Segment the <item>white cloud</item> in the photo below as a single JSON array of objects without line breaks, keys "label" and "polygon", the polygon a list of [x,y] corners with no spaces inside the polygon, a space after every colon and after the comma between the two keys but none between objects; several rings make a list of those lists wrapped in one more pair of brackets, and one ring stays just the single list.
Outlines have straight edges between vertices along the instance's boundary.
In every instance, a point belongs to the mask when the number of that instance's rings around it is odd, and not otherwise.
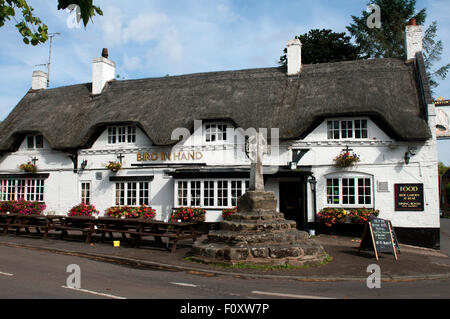
[{"label": "white cloud", "polygon": [[123,60],[124,63],[123,66],[124,69],[130,71],[138,70],[142,68],[143,66],[141,59],[137,56],[135,56],[129,57],[128,54],[125,54]]}]

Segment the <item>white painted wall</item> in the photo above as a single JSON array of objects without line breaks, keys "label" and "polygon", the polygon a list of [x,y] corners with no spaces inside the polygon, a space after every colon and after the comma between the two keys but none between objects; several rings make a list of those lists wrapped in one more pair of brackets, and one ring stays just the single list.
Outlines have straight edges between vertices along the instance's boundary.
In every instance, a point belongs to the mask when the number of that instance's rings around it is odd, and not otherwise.
[{"label": "white painted wall", "polygon": [[[312,166],[312,171],[317,180],[317,210],[330,205],[326,204],[326,177],[330,174],[365,174],[371,176],[375,192],[374,200],[375,208],[380,210],[380,217],[390,219],[395,227],[439,227],[439,220],[437,174],[437,153],[435,135],[431,140],[424,142],[398,142],[391,139],[368,118],[369,138],[364,140],[327,140],[327,131],[326,120],[311,132],[305,139],[281,144],[279,152],[264,156],[264,165],[288,165],[292,157],[292,148],[309,148],[310,150],[300,161],[298,165]],[[38,171],[51,174],[45,181],[45,200],[48,212],[65,213],[73,206],[80,202],[80,181],[91,181],[93,203],[102,213],[107,208],[114,205],[115,195],[115,184],[109,181],[109,176],[114,175],[121,176],[152,175],[151,190],[151,206],[157,210],[157,219],[166,220],[174,205],[174,182],[172,178],[164,174],[165,167],[147,168],[132,166],[137,163],[165,164],[170,163],[206,163],[209,167],[238,166],[247,167],[250,163],[242,149],[235,150],[232,139],[219,143],[206,143],[203,138],[197,139],[192,136],[172,147],[156,147],[138,127],[136,133],[136,144],[111,145],[107,144],[107,129],[102,133],[90,149],[80,150],[78,158],[78,168],[83,160],[87,160],[86,170],[73,173],[73,164],[67,153],[52,150],[45,139],[43,150],[26,150],[26,139],[15,153],[6,154],[0,160],[0,174],[20,172],[18,166],[34,157],[38,158]],[[394,183],[424,183],[425,212],[394,211]],[[332,166],[333,160],[347,145],[361,156],[361,162],[354,167],[343,169]],[[161,152],[173,153],[199,151],[202,155],[201,159],[190,160],[180,158],[168,160],[161,160]],[[105,168],[109,161],[118,161],[118,153],[123,153],[123,169],[114,174]],[[278,201],[279,197],[278,180],[269,179],[266,185],[266,190],[273,191]],[[410,145],[418,148],[417,155],[411,157],[410,163],[406,165],[404,161],[404,155]],[[210,222],[220,220],[221,210],[208,210],[206,221]],[[312,192],[308,190],[308,220],[313,221],[314,217]],[[138,162],[137,153],[158,154],[158,159]],[[389,192],[377,192],[376,187],[377,181],[389,181]],[[429,105],[429,122],[431,128],[435,126],[434,105]],[[99,180],[96,175],[99,171],[102,175]],[[198,126],[194,132],[200,132]]]}]

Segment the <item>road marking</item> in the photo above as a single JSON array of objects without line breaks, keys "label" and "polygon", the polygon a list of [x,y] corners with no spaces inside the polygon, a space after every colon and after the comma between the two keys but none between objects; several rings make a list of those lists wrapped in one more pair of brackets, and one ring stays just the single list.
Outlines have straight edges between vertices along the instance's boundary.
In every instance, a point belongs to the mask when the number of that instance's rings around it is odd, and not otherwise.
[{"label": "road marking", "polygon": [[186,283],[170,282],[170,284],[181,286],[188,287],[198,287],[197,285]]},{"label": "road marking", "polygon": [[92,291],[85,289],[69,287],[65,286],[61,286],[62,288],[69,289],[81,292],[89,293],[90,294],[102,296],[115,299],[126,299],[128,298],[116,296],[108,294],[101,293],[93,291]]},{"label": "road marking", "polygon": [[257,291],[253,291],[250,293],[256,294],[272,296],[284,297],[302,299],[336,299],[334,298],[323,297],[317,296],[302,295],[290,294],[281,293],[269,292]]},{"label": "road marking", "polygon": [[0,272],[0,275],[8,276],[12,276],[14,275],[10,273]]}]

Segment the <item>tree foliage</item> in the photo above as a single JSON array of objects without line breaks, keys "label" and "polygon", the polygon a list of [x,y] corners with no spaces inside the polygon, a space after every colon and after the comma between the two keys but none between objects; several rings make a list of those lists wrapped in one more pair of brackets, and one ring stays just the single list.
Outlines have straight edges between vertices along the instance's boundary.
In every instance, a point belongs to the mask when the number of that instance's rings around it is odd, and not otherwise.
[{"label": "tree foliage", "polygon": [[[381,19],[381,28],[370,28],[367,24],[367,19],[371,13],[363,11],[360,17],[352,16],[353,21],[347,29],[360,47],[363,58],[400,58],[405,59],[406,55],[404,35],[404,30],[410,19],[415,18],[418,25],[424,25],[426,18],[426,10],[425,8],[415,13],[416,0],[370,0],[367,5],[375,4],[380,7]],[[450,67],[450,63],[433,70],[433,64],[441,59],[443,47],[442,41],[436,40],[437,24],[435,20],[424,32],[423,41],[423,53],[425,65],[430,84],[432,90],[438,86],[437,79],[445,79]]]},{"label": "tree foliage", "polygon": [[411,18],[415,18],[417,23],[421,25],[425,22],[426,16],[426,9],[422,9],[416,15],[415,10],[415,0],[370,0],[367,5],[374,4],[380,6],[381,20],[381,28],[370,28],[367,24],[367,19],[371,13],[362,10],[362,17],[351,16],[353,22],[346,28],[354,38],[356,43],[360,46],[364,58],[406,58],[403,33],[407,24]]},{"label": "tree foliage", "polygon": [[[0,27],[4,26],[5,22],[13,19],[16,23],[15,25],[22,37],[25,44],[37,45],[46,42],[48,39],[48,27],[42,20],[33,13],[34,9],[28,4],[26,0],[0,0]],[[104,15],[99,7],[93,5],[93,0],[58,0],[58,10],[63,10],[69,8],[70,5],[79,5],[81,16],[85,27],[91,18],[97,14],[100,15]]]},{"label": "tree foliage", "polygon": [[[351,43],[350,42],[350,36],[346,36],[345,32],[340,33],[336,33],[329,29],[312,29],[307,33],[294,37],[302,42],[302,63],[306,64],[310,64],[332,62],[344,61],[358,59],[359,55],[359,48]],[[285,67],[287,63],[286,48],[284,50],[284,55],[280,57],[279,64]]]}]

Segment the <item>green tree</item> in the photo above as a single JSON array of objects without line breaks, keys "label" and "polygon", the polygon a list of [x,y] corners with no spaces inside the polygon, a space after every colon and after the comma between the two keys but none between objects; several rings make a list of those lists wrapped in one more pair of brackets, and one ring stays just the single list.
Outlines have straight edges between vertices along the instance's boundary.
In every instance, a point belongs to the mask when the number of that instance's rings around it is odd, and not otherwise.
[{"label": "green tree", "polygon": [[[294,37],[301,40],[302,46],[302,63],[309,64],[344,61],[358,59],[359,54],[360,52],[358,47],[350,43],[351,36],[346,36],[345,32],[339,33],[332,32],[332,30],[326,29],[318,30],[320,29],[312,29],[307,33]],[[283,66],[286,66],[287,62],[287,58],[286,56],[287,50],[285,47],[284,52],[278,63]]]},{"label": "green tree", "polygon": [[441,176],[450,168],[446,166],[445,166],[443,162],[438,162],[438,172],[439,176]]},{"label": "green tree", "polygon": [[[26,0],[0,0],[0,28],[4,25],[7,20],[13,19],[16,23],[16,27],[23,38],[24,43],[35,45],[46,42],[48,39],[48,26],[42,22],[41,19],[33,14],[34,9],[28,4]],[[68,8],[72,5],[78,5],[80,9],[80,15],[85,27],[91,18],[97,14],[103,15],[103,13],[99,7],[93,5],[93,0],[58,0],[58,10],[63,10]]]},{"label": "green tree", "polygon": [[[381,28],[370,28],[366,22],[371,13],[362,10],[361,17],[351,16],[353,22],[346,28],[360,47],[363,58],[406,58],[406,54],[404,36],[404,30],[410,19],[415,18],[418,25],[424,25],[426,18],[426,10],[425,8],[416,13],[416,0],[370,0],[367,5],[375,4],[380,7],[381,19]],[[447,73],[450,67],[450,63],[433,70],[433,64],[440,60],[443,48],[442,41],[436,39],[437,24],[435,20],[424,32],[423,43],[423,55],[426,68],[432,90],[438,86],[437,80],[446,78]]]}]

